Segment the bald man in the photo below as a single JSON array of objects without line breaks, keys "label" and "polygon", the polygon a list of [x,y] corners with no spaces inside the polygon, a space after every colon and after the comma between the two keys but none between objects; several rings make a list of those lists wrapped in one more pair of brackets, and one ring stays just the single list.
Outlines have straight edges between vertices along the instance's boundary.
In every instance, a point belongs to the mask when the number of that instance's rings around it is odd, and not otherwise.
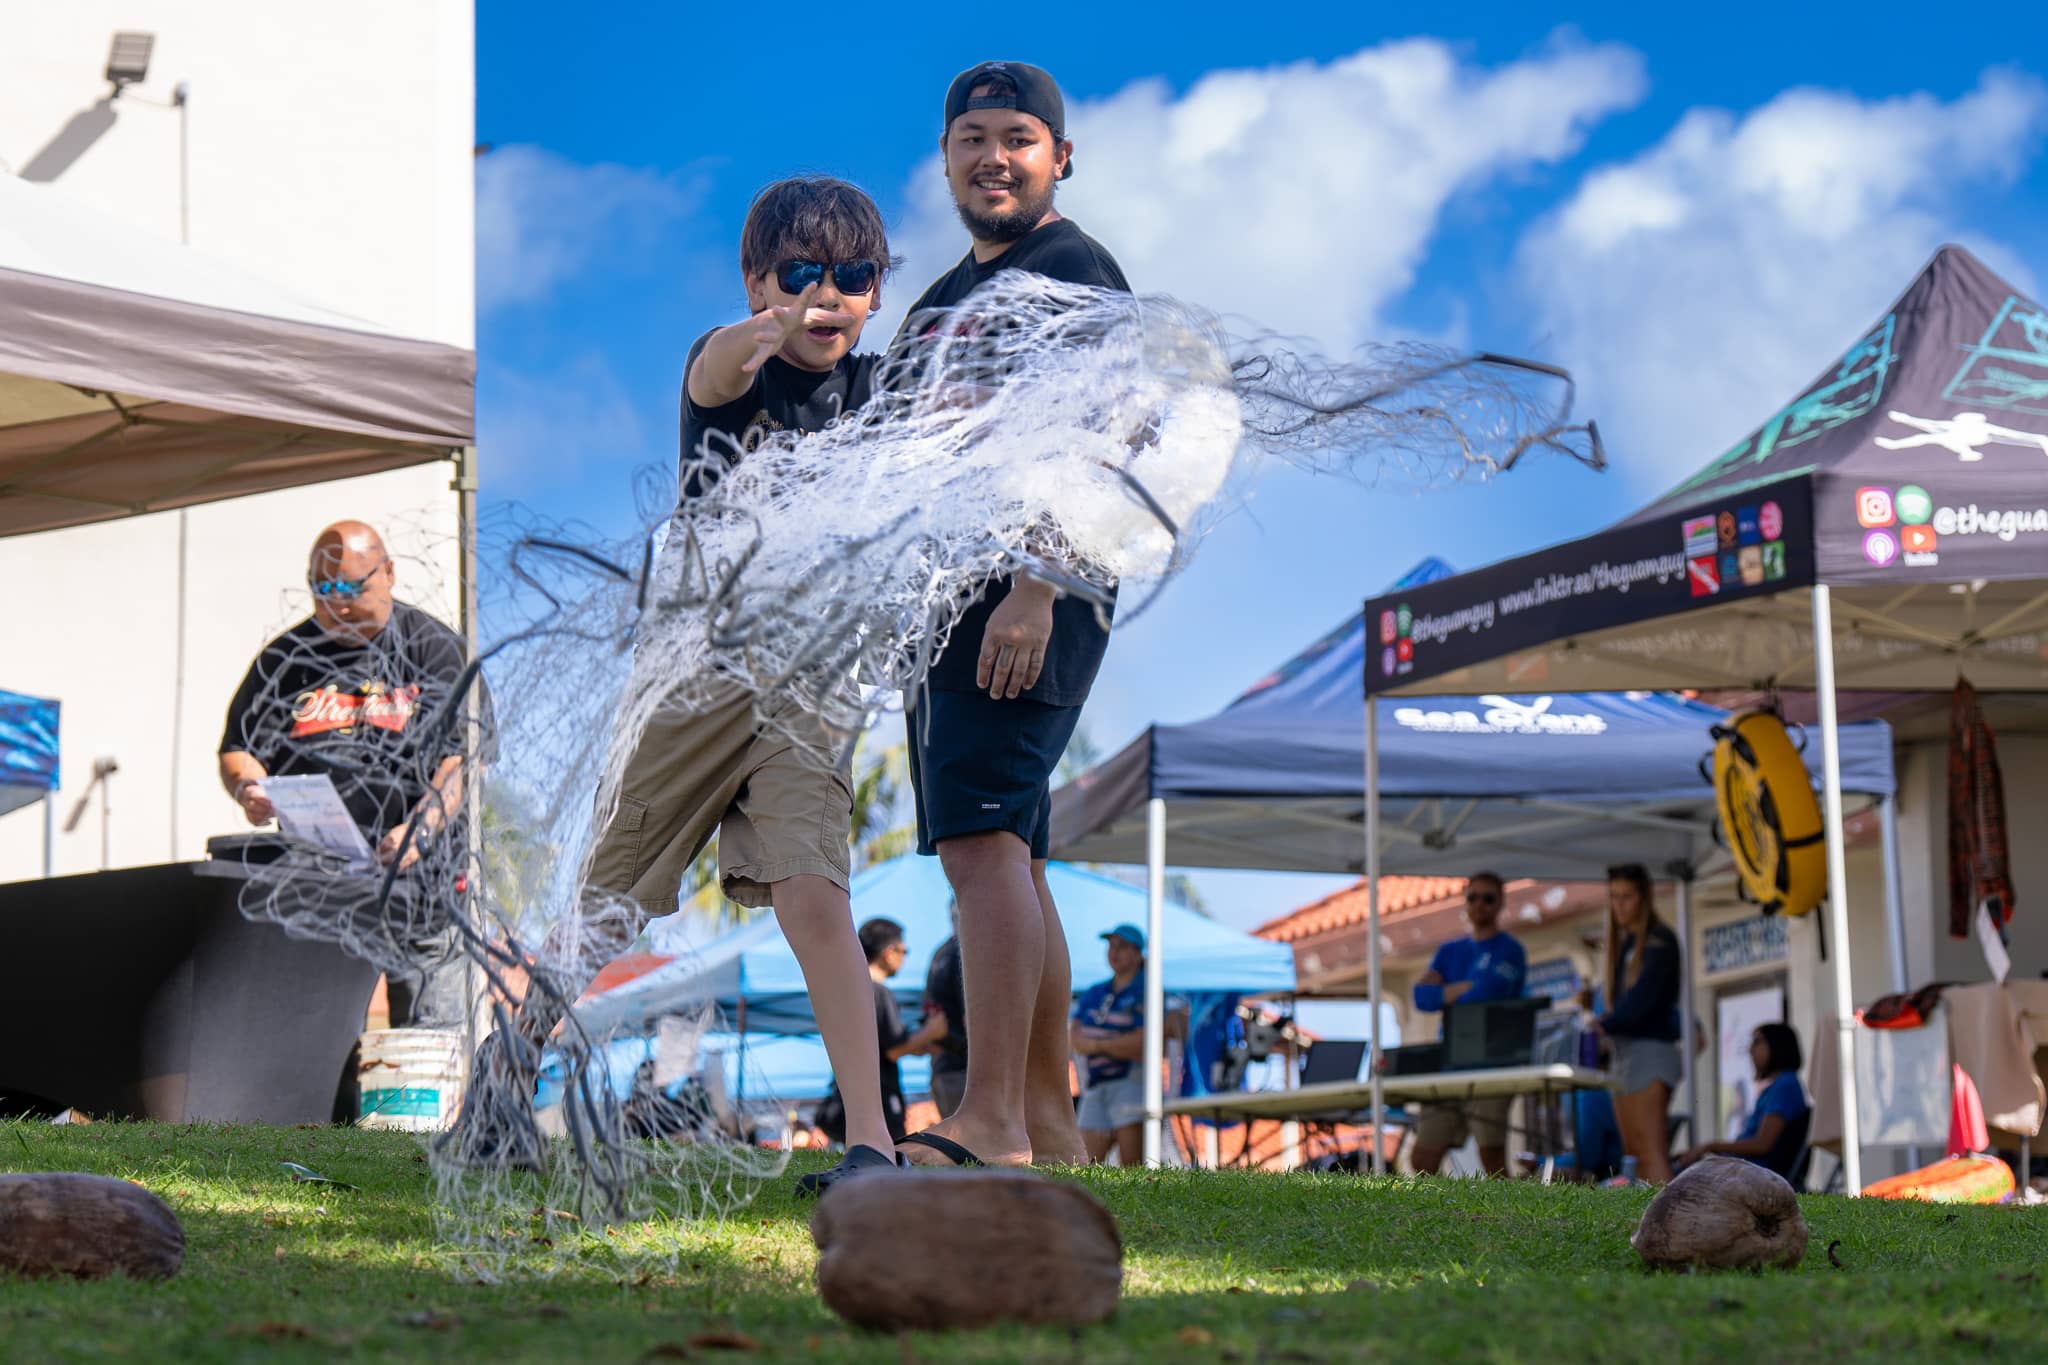
[{"label": "bald man", "polygon": [[[425,890],[450,896],[464,856],[458,819],[463,796],[462,725],[428,733],[459,680],[467,656],[462,640],[446,624],[393,597],[398,570],[376,529],[359,521],[340,521],[320,532],[310,552],[307,571],[314,612],[263,647],[231,701],[219,750],[219,780],[253,826],[276,817],[263,783],[272,776],[326,774],[381,862],[436,884]],[[392,1027],[461,1023],[454,1001],[433,1000],[424,976],[389,981]]]}]

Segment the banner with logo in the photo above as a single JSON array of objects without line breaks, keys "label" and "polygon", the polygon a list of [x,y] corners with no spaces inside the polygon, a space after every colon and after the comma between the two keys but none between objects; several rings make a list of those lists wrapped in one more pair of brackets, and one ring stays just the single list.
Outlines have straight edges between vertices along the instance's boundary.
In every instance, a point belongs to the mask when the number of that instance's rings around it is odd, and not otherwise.
[{"label": "banner with logo", "polygon": [[1367,693],[1400,687],[1554,641],[1812,584],[1816,570],[1812,536],[1813,494],[1810,479],[1795,477],[1718,498],[1463,575],[1386,594],[1366,603]]}]

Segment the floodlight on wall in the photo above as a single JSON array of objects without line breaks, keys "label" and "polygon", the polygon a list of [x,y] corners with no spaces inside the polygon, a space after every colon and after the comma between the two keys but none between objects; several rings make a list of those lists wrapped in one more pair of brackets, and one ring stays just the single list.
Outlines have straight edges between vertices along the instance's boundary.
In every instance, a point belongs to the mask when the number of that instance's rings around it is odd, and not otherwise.
[{"label": "floodlight on wall", "polygon": [[142,82],[147,76],[155,37],[151,33],[124,31],[113,35],[104,78],[112,85],[114,97],[118,97],[127,86]]}]

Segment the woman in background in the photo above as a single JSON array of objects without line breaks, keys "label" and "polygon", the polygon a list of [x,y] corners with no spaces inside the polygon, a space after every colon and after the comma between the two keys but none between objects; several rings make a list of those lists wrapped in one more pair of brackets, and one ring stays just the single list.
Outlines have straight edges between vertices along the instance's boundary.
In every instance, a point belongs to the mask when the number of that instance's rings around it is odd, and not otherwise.
[{"label": "woman in background", "polygon": [[1714,1154],[1745,1158],[1790,1179],[1806,1135],[1812,1109],[1797,1075],[1804,1061],[1796,1032],[1782,1021],[1760,1025],[1754,1032],[1749,1051],[1760,1089],[1736,1138],[1697,1145],[1679,1160],[1682,1167]]},{"label": "woman in background", "polygon": [[1683,1075],[1680,1041],[1681,954],[1677,936],[1656,914],[1650,873],[1639,864],[1630,864],[1609,869],[1609,912],[1605,950],[1607,1011],[1597,1021],[1610,1043],[1615,1110],[1625,1152],[1635,1160],[1638,1177],[1656,1185],[1668,1182],[1672,1174],[1668,1109],[1670,1100]]}]

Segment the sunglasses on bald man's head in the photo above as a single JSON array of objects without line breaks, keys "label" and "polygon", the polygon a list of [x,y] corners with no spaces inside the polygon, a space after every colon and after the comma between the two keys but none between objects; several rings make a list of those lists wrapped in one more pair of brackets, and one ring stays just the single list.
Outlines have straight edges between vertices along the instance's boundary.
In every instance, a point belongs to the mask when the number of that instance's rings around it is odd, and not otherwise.
[{"label": "sunglasses on bald man's head", "polygon": [[830,265],[804,258],[793,258],[776,263],[774,271],[778,284],[785,293],[795,295],[822,281],[829,269],[836,290],[842,295],[859,296],[869,293],[875,286],[879,273],[878,263],[870,260],[840,262]]}]

